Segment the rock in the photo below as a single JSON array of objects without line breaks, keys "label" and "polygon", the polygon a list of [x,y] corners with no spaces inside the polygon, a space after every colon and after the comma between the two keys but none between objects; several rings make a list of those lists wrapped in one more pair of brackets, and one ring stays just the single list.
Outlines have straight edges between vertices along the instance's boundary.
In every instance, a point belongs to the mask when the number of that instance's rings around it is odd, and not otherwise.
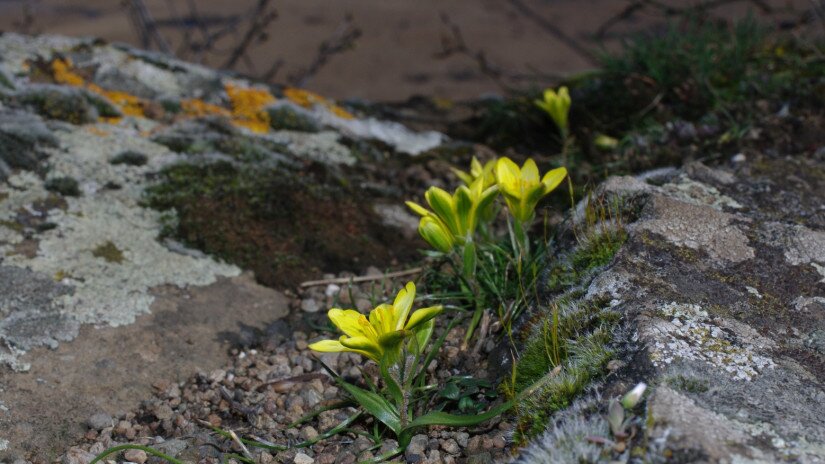
[{"label": "rock", "polygon": [[61,460],[62,464],[87,464],[94,459],[94,455],[78,447],[72,447],[62,456]]},{"label": "rock", "polygon": [[114,424],[114,420],[111,415],[101,412],[92,415],[88,420],[87,423],[90,429],[97,430],[101,430],[106,427],[110,427]]},{"label": "rock", "polygon": [[468,447],[469,435],[467,432],[458,432],[453,436],[455,436],[455,440],[460,447],[464,448]]},{"label": "rock", "polygon": [[426,454],[429,443],[429,438],[425,435],[420,434],[412,437],[412,438],[404,453],[407,462],[421,462],[426,458]]},{"label": "rock", "polygon": [[485,451],[479,453],[470,455],[467,459],[466,464],[491,464],[494,462],[491,453],[486,451]]},{"label": "rock", "polygon": [[301,310],[305,312],[312,313],[319,312],[320,306],[316,300],[312,298],[306,298],[301,301]]},{"label": "rock", "polygon": [[456,454],[460,453],[461,449],[458,444],[456,440],[452,439],[447,439],[441,443],[441,446],[444,451],[450,454]]},{"label": "rock", "polygon": [[183,440],[172,438],[160,443],[155,444],[154,448],[172,457],[176,457],[180,454],[189,446],[187,442]]},{"label": "rock", "polygon": [[293,460],[294,464],[313,464],[316,460],[306,454],[300,452],[295,455],[295,456]]},{"label": "rock", "polygon": [[145,451],[136,449],[130,449],[124,452],[124,458],[128,461],[133,462],[138,464],[142,464],[146,462],[147,458],[147,454]]},{"label": "rock", "polygon": [[[741,460],[780,462],[790,456],[802,463],[825,459],[825,450],[804,444],[825,442],[825,404],[809,399],[825,387],[825,362],[810,341],[824,325],[825,219],[820,210],[825,198],[825,164],[808,157],[788,157],[757,153],[739,157],[731,168],[690,164],[668,175],[654,185],[631,178],[610,179],[599,188],[603,194],[635,204],[636,220],[625,225],[629,238],[607,267],[584,283],[586,301],[602,300],[606,310],[620,312],[639,341],[624,340],[626,354],[617,356],[626,364],[613,364],[615,375],[622,377],[629,371],[645,373],[615,384],[622,395],[638,381],[654,386],[647,403],[647,436],[662,443],[662,450],[645,450],[653,456],[702,456],[710,462],[735,462]],[[564,448],[569,460],[583,460],[594,451],[589,445],[574,450],[564,445],[571,435],[591,425],[580,417],[557,418],[546,435],[524,450],[523,456],[533,456],[533,462]],[[489,445],[499,448],[503,444],[494,440]]]},{"label": "rock", "polygon": [[301,431],[301,435],[304,440],[311,440],[315,439],[318,435],[318,432],[314,427],[310,426],[305,426]]}]

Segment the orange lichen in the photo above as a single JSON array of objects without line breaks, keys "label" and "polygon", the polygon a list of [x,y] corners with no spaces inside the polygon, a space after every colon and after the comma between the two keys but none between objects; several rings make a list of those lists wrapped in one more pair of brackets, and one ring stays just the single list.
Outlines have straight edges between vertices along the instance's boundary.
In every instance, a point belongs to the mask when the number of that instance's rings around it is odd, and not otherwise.
[{"label": "orange lichen", "polygon": [[303,89],[288,87],[283,90],[283,94],[287,99],[300,106],[310,109],[317,104],[326,108],[336,116],[345,119],[354,119],[353,115],[339,106],[319,95]]},{"label": "orange lichen", "polygon": [[[58,58],[52,61],[51,66],[53,77],[56,83],[77,87],[82,87],[92,92],[105,97],[118,107],[122,114],[126,116],[144,117],[144,102],[140,98],[125,92],[109,90],[104,89],[93,83],[87,83],[84,78],[72,70],[73,66],[71,60]],[[102,117],[99,121],[109,123],[116,122],[121,118],[108,118]]]},{"label": "orange lichen", "polygon": [[181,109],[184,114],[191,117],[200,117],[217,115],[218,116],[231,117],[231,112],[225,108],[196,99],[189,99],[181,101]]},{"label": "orange lichen", "polygon": [[58,58],[52,61],[51,65],[53,77],[57,83],[80,87],[85,86],[85,80],[79,75],[72,71],[72,62],[68,59],[63,60]]},{"label": "orange lichen", "polygon": [[[197,99],[189,99],[181,101],[181,110],[184,115],[190,117],[219,116],[226,117],[235,125],[247,128],[253,132],[264,133],[270,129],[270,117],[265,108],[275,102],[276,98],[267,89],[242,87],[227,82],[224,87],[231,106],[229,109]],[[93,83],[89,83],[79,74],[73,70],[73,65],[70,59],[56,58],[51,63],[52,76],[56,83],[77,87],[81,87],[106,98],[112,102],[124,116],[146,117],[145,110],[149,103],[138,97],[124,92],[105,89]],[[336,116],[345,119],[354,119],[353,115],[333,102],[313,92],[296,88],[286,88],[282,91],[286,98],[300,106],[310,108],[316,105],[323,106]],[[121,118],[101,117],[100,122],[116,124]]]},{"label": "orange lichen", "polygon": [[87,126],[86,129],[88,132],[99,137],[105,137],[109,135],[109,132],[106,131],[95,126]]},{"label": "orange lichen", "polygon": [[265,108],[275,102],[275,98],[268,90],[253,88],[246,88],[227,83],[225,86],[225,90],[229,98],[232,108],[232,121],[237,125],[246,127],[254,132],[263,133],[268,131],[270,127],[270,118]]},{"label": "orange lichen", "polygon": [[[133,95],[124,92],[105,90],[95,86],[98,89],[100,94],[105,96],[117,106],[125,116],[144,117],[144,103],[142,99]],[[92,84],[88,85],[91,91]]]}]

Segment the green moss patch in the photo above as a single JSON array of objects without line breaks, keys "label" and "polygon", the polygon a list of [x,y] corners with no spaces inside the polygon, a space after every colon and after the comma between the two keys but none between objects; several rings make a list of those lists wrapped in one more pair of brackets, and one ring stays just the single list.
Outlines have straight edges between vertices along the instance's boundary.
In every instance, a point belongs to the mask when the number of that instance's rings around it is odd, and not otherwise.
[{"label": "green moss patch", "polygon": [[602,233],[593,235],[587,239],[569,255],[562,257],[551,266],[548,273],[547,288],[553,292],[563,291],[582,281],[584,277],[590,274],[595,270],[609,264],[627,238],[627,233],[621,229],[616,230],[607,230]]},{"label": "green moss patch", "polygon": [[119,264],[123,262],[124,258],[123,252],[113,243],[110,240],[104,243],[99,245],[94,249],[92,251],[92,255],[96,257],[104,260],[110,263],[114,263]]},{"label": "green moss patch", "polygon": [[46,181],[45,186],[46,190],[57,193],[63,196],[71,196],[76,197],[81,195],[78,182],[76,179],[69,177],[55,177]]},{"label": "green moss patch", "polygon": [[189,245],[244,268],[253,270],[259,281],[266,285],[282,288],[291,286],[325,272],[362,269],[369,265],[388,266],[394,258],[412,259],[416,244],[406,242],[395,229],[385,227],[359,192],[323,183],[309,175],[280,169],[238,166],[229,162],[216,162],[202,165],[181,164],[168,167],[160,173],[160,182],[147,191],[146,204],[157,209],[177,211],[177,221],[170,223],[165,232]]},{"label": "green moss patch", "polygon": [[[515,375],[504,388],[512,392],[519,392],[548,375],[552,377],[534,394],[520,401],[516,407],[516,441],[523,441],[542,433],[550,417],[554,412],[567,407],[594,380],[602,375],[608,361],[614,356],[609,346],[612,341],[612,332],[620,318],[619,314],[606,308],[602,304],[576,301],[548,308],[529,332],[514,370]],[[561,367],[557,375],[552,373],[557,366]]]}]

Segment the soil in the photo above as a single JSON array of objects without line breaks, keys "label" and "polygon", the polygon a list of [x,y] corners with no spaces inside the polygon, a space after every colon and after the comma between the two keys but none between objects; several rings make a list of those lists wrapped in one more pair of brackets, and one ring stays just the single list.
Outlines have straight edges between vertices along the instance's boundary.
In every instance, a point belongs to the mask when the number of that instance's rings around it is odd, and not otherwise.
[{"label": "soil", "polygon": [[[151,314],[141,317],[133,324],[118,328],[83,326],[75,342],[62,344],[55,350],[41,348],[29,352],[24,360],[36,359],[28,373],[12,373],[0,367],[0,391],[9,409],[0,415],[0,429],[18,452],[35,456],[44,462],[54,461],[66,451],[65,447],[86,432],[85,420],[97,413],[113,415],[133,409],[139,400],[153,394],[153,384],[160,380],[175,382],[184,380],[191,372],[212,370],[223,366],[229,356],[229,347],[248,345],[257,333],[288,312],[287,299],[280,293],[256,284],[248,273],[232,279],[223,279],[210,286],[181,289],[174,287],[157,288]],[[12,463],[18,456],[0,453],[0,461]]]}]

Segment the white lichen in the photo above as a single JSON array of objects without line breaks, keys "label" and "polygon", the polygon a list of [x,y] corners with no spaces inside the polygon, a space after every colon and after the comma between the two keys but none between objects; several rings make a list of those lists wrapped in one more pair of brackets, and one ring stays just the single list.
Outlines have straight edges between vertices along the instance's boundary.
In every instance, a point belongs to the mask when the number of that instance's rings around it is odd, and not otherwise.
[{"label": "white lichen", "polygon": [[717,318],[710,316],[700,305],[671,302],[660,307],[659,312],[664,319],[655,320],[646,331],[649,336],[648,342],[652,363],[657,366],[667,365],[678,359],[704,361],[731,374],[735,380],[752,380],[760,371],[776,366],[771,359],[757,354],[759,348],[744,340],[727,327],[723,328]]}]

